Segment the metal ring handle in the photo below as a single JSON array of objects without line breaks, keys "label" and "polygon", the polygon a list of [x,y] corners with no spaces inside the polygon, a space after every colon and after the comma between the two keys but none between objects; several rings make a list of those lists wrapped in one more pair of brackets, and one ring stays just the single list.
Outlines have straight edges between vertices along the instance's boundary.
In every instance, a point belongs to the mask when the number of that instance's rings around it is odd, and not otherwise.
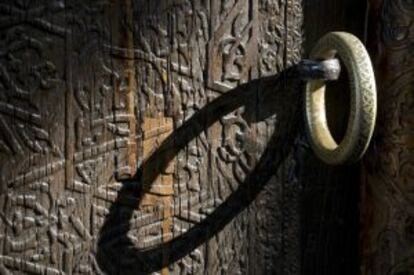
[{"label": "metal ring handle", "polygon": [[359,160],[365,152],[368,146],[372,136],[376,119],[377,108],[376,87],[375,78],[371,61],[369,56],[364,46],[360,40],[352,34],[341,32],[333,32],[327,34],[319,40],[310,55],[310,59],[331,59],[338,55],[341,59],[349,75],[351,92],[350,111],[347,128],[343,139],[338,145],[334,140],[328,127],[326,115],[325,100],[325,84],[323,80],[314,80],[308,81],[306,85],[305,102],[305,118],[307,134],[312,148],[315,153],[320,159],[329,164],[340,164],[351,163]]}]

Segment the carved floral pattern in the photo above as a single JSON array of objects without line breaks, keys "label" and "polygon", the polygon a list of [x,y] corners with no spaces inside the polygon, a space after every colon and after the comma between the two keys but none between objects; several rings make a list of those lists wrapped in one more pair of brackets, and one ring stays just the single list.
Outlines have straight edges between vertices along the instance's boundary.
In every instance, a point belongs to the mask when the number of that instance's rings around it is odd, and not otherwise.
[{"label": "carved floral pattern", "polygon": [[[198,134],[176,154],[149,186],[144,186],[142,198],[134,196],[135,185],[128,181],[120,182],[119,178],[132,177],[137,169],[172,135],[213,101],[237,87],[260,76],[278,73],[299,60],[301,44],[301,16],[291,22],[283,17],[285,8],[291,17],[302,13],[300,1],[204,1],[80,1],[18,1],[0,4],[0,62],[0,180],[1,188],[0,199],[0,273],[59,274],[92,274],[115,273],[131,274],[146,269],[146,263],[133,252],[150,250],[184,234],[203,222],[237,190],[258,162],[271,136],[285,130],[278,120],[278,113],[260,118],[256,103],[252,101],[249,108],[237,108],[208,126],[201,124],[193,128]],[[212,238],[161,270],[175,274],[236,274],[261,270],[261,265],[255,266],[250,261],[260,260],[270,269],[299,271],[298,242],[288,240],[298,230],[295,209],[279,224],[274,206],[267,205],[281,194],[274,185],[263,191],[262,199],[232,220]],[[272,239],[273,248],[266,251],[267,236],[258,234],[256,243],[244,241],[251,231],[263,228]],[[292,234],[281,238],[282,231],[271,232],[271,226],[292,228]],[[289,254],[289,263],[273,262],[274,255]],[[297,200],[278,199],[285,207],[297,205]],[[282,249],[277,248],[278,239],[290,244]],[[284,42],[284,32],[295,34]],[[145,167],[141,180],[151,171]],[[280,172],[274,181],[282,184]],[[286,160],[287,167],[294,162],[291,157]],[[259,204],[263,211],[256,215]],[[115,249],[121,252],[107,254]]]},{"label": "carved floral pattern", "polygon": [[411,274],[414,269],[413,233],[414,223],[414,188],[412,179],[414,175],[413,140],[413,104],[414,74],[413,67],[414,55],[412,50],[414,43],[414,15],[413,2],[402,0],[395,1],[383,0],[381,5],[379,26],[373,26],[374,30],[380,28],[380,35],[375,60],[377,64],[377,70],[379,105],[378,123],[372,148],[369,155],[366,159],[363,179],[364,185],[362,190],[363,212],[361,217],[363,226],[362,237],[363,251],[362,266],[363,274]]}]

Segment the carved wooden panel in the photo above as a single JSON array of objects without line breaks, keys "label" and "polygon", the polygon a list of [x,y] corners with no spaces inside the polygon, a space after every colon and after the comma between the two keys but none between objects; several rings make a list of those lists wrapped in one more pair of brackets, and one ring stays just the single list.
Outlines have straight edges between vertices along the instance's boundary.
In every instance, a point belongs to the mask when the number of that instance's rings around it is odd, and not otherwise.
[{"label": "carved wooden panel", "polygon": [[362,198],[363,207],[361,217],[362,230],[361,235],[361,268],[362,274],[414,274],[414,189],[413,173],[414,169],[413,138],[414,106],[413,102],[414,80],[414,1],[400,0],[393,1],[385,0],[383,1],[370,1],[372,7],[370,24],[371,36],[371,49],[375,62],[378,81],[379,110],[378,117],[378,123],[371,151],[365,160],[363,177]]},{"label": "carved wooden panel", "polygon": [[[298,203],[300,186],[296,174],[298,154],[294,152],[297,123],[300,118],[298,95],[300,87],[286,69],[300,59],[302,36],[302,8],[300,0],[199,0],[121,1],[1,0],[0,8],[0,274],[232,274],[259,273],[300,274],[300,264]],[[279,73],[279,77],[257,79]]]}]

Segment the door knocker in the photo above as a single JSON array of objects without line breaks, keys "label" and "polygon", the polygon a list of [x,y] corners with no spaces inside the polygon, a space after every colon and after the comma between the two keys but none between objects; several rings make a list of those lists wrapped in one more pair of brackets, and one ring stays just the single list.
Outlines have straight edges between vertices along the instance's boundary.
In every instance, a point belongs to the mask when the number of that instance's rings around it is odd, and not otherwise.
[{"label": "door knocker", "polygon": [[[327,34],[319,40],[309,55],[311,60],[323,60],[315,63],[319,65],[312,65],[312,61],[304,61],[305,66],[301,65],[301,69],[313,67],[314,75],[307,73],[306,86],[304,103],[305,123],[307,135],[314,153],[323,161],[332,165],[351,163],[358,161],[366,151],[372,136],[376,119],[377,107],[376,83],[371,60],[363,44],[358,38],[351,34],[343,32],[333,32]],[[350,81],[350,108],[346,131],[343,139],[338,144],[333,138],[328,126],[326,114],[325,99],[325,79],[336,79],[340,71],[339,63],[336,57],[341,59],[348,73]],[[323,68],[318,70],[318,66]]]}]

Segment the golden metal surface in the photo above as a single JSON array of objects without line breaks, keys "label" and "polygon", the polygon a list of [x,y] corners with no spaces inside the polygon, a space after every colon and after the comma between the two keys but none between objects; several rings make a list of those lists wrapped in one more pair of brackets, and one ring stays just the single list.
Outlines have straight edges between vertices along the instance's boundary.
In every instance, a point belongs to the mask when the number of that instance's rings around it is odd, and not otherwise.
[{"label": "golden metal surface", "polygon": [[368,146],[372,136],[375,124],[377,109],[376,87],[375,78],[371,61],[369,56],[364,46],[360,40],[352,34],[341,32],[333,32],[327,34],[319,40],[310,55],[310,59],[331,59],[336,57],[340,57],[349,75],[351,96],[350,108],[347,129],[344,137],[339,144],[334,140],[328,126],[326,114],[325,99],[325,82],[321,80],[316,80],[308,81],[306,85],[305,102],[305,121],[307,133],[312,148],[316,155],[326,163],[335,165],[340,164],[351,163],[359,160],[365,152]]}]

